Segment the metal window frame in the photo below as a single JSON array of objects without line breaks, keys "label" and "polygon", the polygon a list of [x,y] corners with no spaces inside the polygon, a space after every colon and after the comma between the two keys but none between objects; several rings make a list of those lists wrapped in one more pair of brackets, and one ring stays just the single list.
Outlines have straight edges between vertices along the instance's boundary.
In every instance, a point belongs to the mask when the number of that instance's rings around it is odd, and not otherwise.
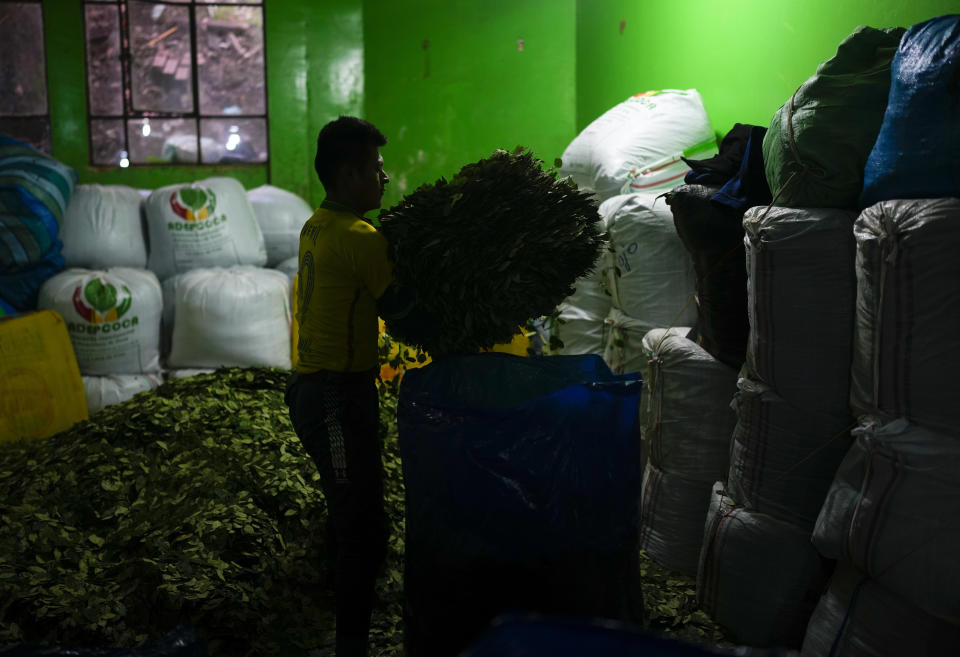
[{"label": "metal window frame", "polygon": [[[192,88],[194,112],[171,112],[139,111],[132,108],[132,81],[131,76],[132,60],[130,52],[130,23],[128,19],[128,0],[82,0],[83,15],[84,79],[87,98],[88,158],[91,167],[106,168],[205,167],[226,166],[249,167],[270,166],[270,142],[267,69],[267,40],[265,0],[252,0],[237,2],[186,0],[179,2],[168,0],[137,0],[154,4],[188,8],[189,18]],[[250,6],[262,8],[262,47],[261,54],[263,65],[264,114],[252,114],[209,115],[200,113],[199,83],[197,51],[196,8],[217,6],[236,7]],[[117,164],[94,163],[94,155],[92,122],[100,120],[121,120],[123,128],[123,150],[130,156],[129,121],[155,118],[193,120],[195,127],[197,162],[130,162],[128,167],[121,167]],[[89,58],[87,38],[87,6],[116,6],[120,46],[123,115],[93,114],[91,106]],[[261,161],[221,163],[204,163],[202,155],[200,122],[209,119],[263,119],[265,127],[266,159]]]},{"label": "metal window frame", "polygon": [[41,28],[40,39],[43,52],[44,60],[43,80],[45,89],[45,97],[46,111],[42,114],[18,115],[4,114],[0,114],[0,118],[5,119],[22,119],[29,120],[44,119],[46,122],[49,149],[48,156],[52,151],[52,129],[49,92],[50,87],[49,82],[49,64],[46,49],[45,28],[46,30],[46,20],[44,4],[43,0],[0,0],[0,4],[32,4],[40,6]]}]

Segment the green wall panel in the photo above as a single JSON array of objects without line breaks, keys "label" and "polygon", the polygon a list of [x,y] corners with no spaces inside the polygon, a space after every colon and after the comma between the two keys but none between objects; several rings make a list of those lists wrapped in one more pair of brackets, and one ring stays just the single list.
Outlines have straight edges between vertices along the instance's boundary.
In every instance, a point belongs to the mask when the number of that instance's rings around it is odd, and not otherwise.
[{"label": "green wall panel", "polygon": [[495,149],[525,145],[550,165],[575,135],[575,0],[487,0],[416,0],[400,3],[383,0],[364,1],[365,92],[364,116],[383,130],[389,141],[382,151],[386,169],[392,180],[383,201],[386,208],[423,183],[454,174],[462,165],[488,155]]},{"label": "green wall panel", "polygon": [[773,114],[816,69],[819,63],[833,56],[839,43],[861,23],[876,27],[908,26],[934,16],[960,11],[958,0],[792,0],[701,0],[641,2],[634,0],[577,0],[577,125],[578,131],[609,108],[635,93],[658,88],[695,88],[700,91],[715,129],[723,135],[736,122],[768,125]]}]

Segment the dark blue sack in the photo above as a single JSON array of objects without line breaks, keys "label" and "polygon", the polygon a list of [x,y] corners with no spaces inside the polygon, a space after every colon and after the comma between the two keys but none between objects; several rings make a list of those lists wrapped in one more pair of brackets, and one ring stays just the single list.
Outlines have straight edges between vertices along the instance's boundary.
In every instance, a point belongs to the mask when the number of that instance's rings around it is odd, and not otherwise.
[{"label": "dark blue sack", "polygon": [[864,185],[859,204],[863,208],[883,200],[960,196],[960,106],[960,14],[942,16],[914,25],[904,35],[891,65],[891,85],[887,107],[878,137],[865,166]]},{"label": "dark blue sack", "polygon": [[62,242],[58,239],[54,239],[52,248],[38,261],[25,270],[15,273],[0,273],[0,294],[6,302],[15,309],[21,311],[37,310],[39,291],[45,281],[64,269],[65,262],[61,252]]},{"label": "dark blue sack", "polygon": [[509,610],[640,620],[639,560],[640,443],[637,416],[641,383],[636,375],[617,376],[596,355],[526,358],[497,352],[444,358],[404,375],[399,393],[398,428],[406,491],[405,591],[407,600],[407,649],[410,656],[455,654],[477,636],[496,614]]}]

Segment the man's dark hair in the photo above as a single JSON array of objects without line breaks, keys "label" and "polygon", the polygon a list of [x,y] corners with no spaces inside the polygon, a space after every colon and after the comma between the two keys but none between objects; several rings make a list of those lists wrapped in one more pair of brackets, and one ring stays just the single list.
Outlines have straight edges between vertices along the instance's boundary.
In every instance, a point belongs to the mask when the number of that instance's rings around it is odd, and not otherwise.
[{"label": "man's dark hair", "polygon": [[372,124],[356,117],[348,116],[341,116],[323,126],[318,136],[315,163],[315,169],[322,184],[327,188],[336,183],[338,172],[345,166],[360,167],[370,151],[388,143],[386,137]]}]

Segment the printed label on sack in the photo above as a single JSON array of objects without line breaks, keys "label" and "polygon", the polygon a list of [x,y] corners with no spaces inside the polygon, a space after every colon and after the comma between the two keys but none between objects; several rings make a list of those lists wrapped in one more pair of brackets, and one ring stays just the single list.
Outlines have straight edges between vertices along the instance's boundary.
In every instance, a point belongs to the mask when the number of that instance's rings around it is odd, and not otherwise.
[{"label": "printed label on sack", "polygon": [[99,278],[95,278],[85,284],[75,287],[72,299],[77,319],[66,323],[81,370],[102,369],[109,364],[109,370],[119,372],[135,372],[141,369],[138,329],[139,317],[130,313],[133,296],[127,285],[121,285],[119,289],[109,282]]},{"label": "printed label on sack", "polygon": [[223,213],[217,214],[217,197],[211,189],[198,187],[184,187],[173,192],[170,197],[171,210],[177,218],[167,223],[173,246],[175,264],[179,271],[210,264],[210,256],[226,250],[233,250],[227,222],[227,216]]}]

